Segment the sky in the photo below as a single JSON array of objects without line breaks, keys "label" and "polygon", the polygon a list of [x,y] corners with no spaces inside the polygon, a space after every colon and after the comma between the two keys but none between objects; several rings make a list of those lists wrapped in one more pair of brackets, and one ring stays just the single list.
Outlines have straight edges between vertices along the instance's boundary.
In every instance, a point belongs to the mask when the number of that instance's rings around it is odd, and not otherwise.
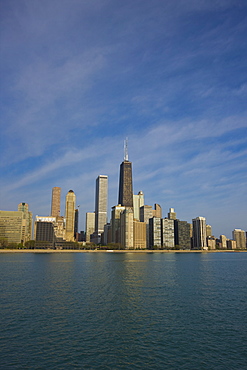
[{"label": "sky", "polygon": [[247,230],[247,2],[243,0],[51,0],[0,0],[1,27],[0,34],[1,60],[0,64],[1,82],[0,94],[1,150],[0,173],[1,189],[0,210],[16,210],[20,202],[27,202],[34,216],[50,216],[52,186],[62,187],[61,212],[63,216],[66,193],[71,189],[75,192],[80,212],[79,230],[85,230],[85,213],[95,210],[95,182],[98,175],[109,175],[109,220],[111,207],[118,203],[119,167],[124,155],[124,138],[128,138],[129,159],[132,163],[134,193],[144,191],[146,205],[161,204],[164,218],[172,206],[180,220],[191,222],[192,218],[203,215],[217,237],[222,234],[230,237],[234,228]]}]

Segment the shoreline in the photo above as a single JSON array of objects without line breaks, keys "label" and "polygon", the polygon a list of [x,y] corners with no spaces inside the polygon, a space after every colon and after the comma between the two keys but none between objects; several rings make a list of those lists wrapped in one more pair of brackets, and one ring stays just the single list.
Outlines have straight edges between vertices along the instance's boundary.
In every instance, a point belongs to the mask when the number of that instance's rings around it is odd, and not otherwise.
[{"label": "shoreline", "polygon": [[54,249],[0,249],[0,253],[223,253],[227,252],[234,253],[243,252],[247,252],[247,249],[239,250],[127,250],[129,249],[121,250],[84,250],[62,249],[64,250]]}]

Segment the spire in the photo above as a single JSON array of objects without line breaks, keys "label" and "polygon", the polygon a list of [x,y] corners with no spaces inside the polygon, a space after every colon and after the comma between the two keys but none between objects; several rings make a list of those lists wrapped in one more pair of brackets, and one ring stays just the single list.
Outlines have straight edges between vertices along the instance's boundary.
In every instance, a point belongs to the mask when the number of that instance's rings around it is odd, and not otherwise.
[{"label": "spire", "polygon": [[128,161],[128,139],[127,137],[124,141],[124,161]]}]

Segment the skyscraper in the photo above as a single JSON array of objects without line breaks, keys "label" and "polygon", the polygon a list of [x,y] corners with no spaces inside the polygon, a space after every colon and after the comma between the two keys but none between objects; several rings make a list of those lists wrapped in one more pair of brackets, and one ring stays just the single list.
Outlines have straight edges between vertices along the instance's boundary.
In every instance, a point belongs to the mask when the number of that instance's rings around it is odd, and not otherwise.
[{"label": "skyscraper", "polygon": [[174,219],[174,229],[175,241],[175,245],[179,246],[181,250],[182,249],[191,249],[191,245],[190,226],[191,226],[188,222],[184,221],[181,221],[176,219],[175,221]]},{"label": "skyscraper", "polygon": [[175,244],[174,231],[174,221],[175,220],[166,218],[161,220],[162,230],[162,244],[164,248],[168,248],[169,249],[174,248]]},{"label": "skyscraper", "polygon": [[107,224],[107,213],[108,203],[107,205],[108,199],[108,176],[104,175],[99,175],[97,179],[96,180],[96,185],[95,206],[95,231],[96,235],[100,236],[104,231],[104,225]]},{"label": "skyscraper", "polygon": [[198,217],[192,220],[193,228],[193,241],[192,245],[193,249],[207,249],[206,234],[206,219],[203,217]]},{"label": "skyscraper", "polygon": [[234,239],[236,242],[236,248],[239,249],[246,249],[246,235],[244,230],[238,229],[234,229],[232,233],[233,237],[233,241]]},{"label": "skyscraper", "polygon": [[73,191],[74,190],[69,190],[69,191],[66,196],[65,216],[66,220],[65,233],[65,237],[66,241],[74,241],[74,234],[75,214],[75,207],[76,197]]},{"label": "skyscraper", "polygon": [[87,212],[86,215],[86,242],[90,242],[90,235],[94,233],[95,229],[95,213],[93,212]]},{"label": "skyscraper", "polygon": [[23,202],[18,205],[18,211],[24,212],[23,213],[23,217],[24,221],[23,230],[22,241],[24,242],[28,241],[32,239],[32,212],[29,211],[29,207],[28,204]]},{"label": "skyscraper", "polygon": [[124,161],[121,163],[120,168],[119,190],[118,204],[127,207],[133,207],[133,195],[132,174],[132,164],[128,159],[127,139],[126,141],[125,139],[124,152]]},{"label": "skyscraper", "polygon": [[133,195],[133,199],[134,215],[134,219],[140,221],[140,207],[144,206],[144,193],[141,191],[139,191],[137,195]]},{"label": "skyscraper", "polygon": [[61,192],[61,188],[59,187],[53,187],[52,190],[52,194],[51,211],[51,216],[54,217],[58,217],[60,214],[60,204]]}]

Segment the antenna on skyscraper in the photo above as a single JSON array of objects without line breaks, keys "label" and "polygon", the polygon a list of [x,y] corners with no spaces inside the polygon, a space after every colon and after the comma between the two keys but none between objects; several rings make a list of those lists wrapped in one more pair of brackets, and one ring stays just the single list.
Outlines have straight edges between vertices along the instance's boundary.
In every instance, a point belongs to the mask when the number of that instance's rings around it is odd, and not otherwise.
[{"label": "antenna on skyscraper", "polygon": [[128,161],[128,138],[126,138],[124,142],[124,161]]}]

